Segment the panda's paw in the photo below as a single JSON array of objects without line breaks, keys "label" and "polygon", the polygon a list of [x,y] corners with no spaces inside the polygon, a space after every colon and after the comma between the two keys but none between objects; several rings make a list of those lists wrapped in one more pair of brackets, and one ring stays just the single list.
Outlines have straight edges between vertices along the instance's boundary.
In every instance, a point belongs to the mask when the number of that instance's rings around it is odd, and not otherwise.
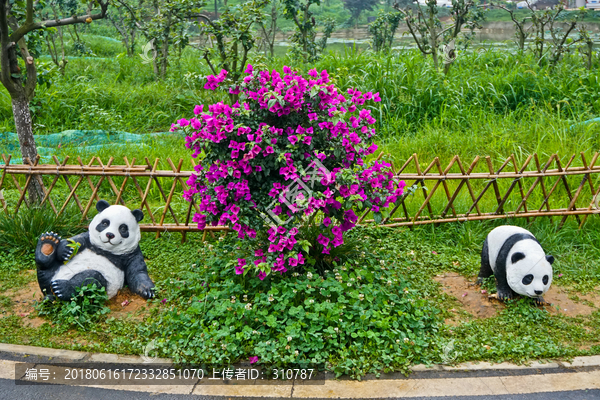
[{"label": "panda's paw", "polygon": [[506,292],[499,290],[497,292],[497,299],[501,301],[504,301],[509,300],[514,298],[514,294],[510,291],[506,291]]},{"label": "panda's paw", "polygon": [[54,295],[50,294],[44,296],[43,301],[53,302],[57,299],[56,298]]},{"label": "panda's paw", "polygon": [[154,297],[154,288],[151,288],[147,289],[142,289],[139,294],[142,297],[145,299],[149,299]]},{"label": "panda's paw", "polygon": [[536,305],[540,305],[542,306],[546,305],[550,305],[552,304],[544,300],[544,298],[540,296],[540,297],[533,298],[535,299]]},{"label": "panda's paw", "polygon": [[68,261],[71,257],[74,251],[75,250],[71,247],[67,246],[60,246],[63,247],[62,251],[58,251],[60,252],[57,254],[60,260],[64,262]]},{"label": "panda's paw", "polygon": [[44,256],[50,256],[56,249],[62,238],[57,234],[53,232],[45,232],[40,236],[39,241],[39,249]]},{"label": "panda's paw", "polygon": [[72,289],[70,284],[65,280],[53,280],[51,284],[53,294],[58,298],[65,301],[70,300],[72,293]]}]

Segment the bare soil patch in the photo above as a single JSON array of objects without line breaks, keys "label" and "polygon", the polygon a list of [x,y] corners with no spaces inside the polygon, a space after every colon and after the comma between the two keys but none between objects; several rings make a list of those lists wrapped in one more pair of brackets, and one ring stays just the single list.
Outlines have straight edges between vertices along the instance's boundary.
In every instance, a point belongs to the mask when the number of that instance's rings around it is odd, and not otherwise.
[{"label": "bare soil patch", "polygon": [[[457,299],[468,313],[479,319],[493,317],[504,307],[504,303],[488,297],[487,291],[483,290],[479,287],[474,285],[475,281],[466,278],[458,273],[451,272],[447,272],[436,276],[434,279],[441,284],[443,292]],[[543,298],[551,305],[545,305],[544,308],[552,313],[570,316],[585,315],[589,315],[600,307],[600,295],[593,294],[581,295],[569,293],[564,289],[557,286],[553,285]],[[453,324],[455,321],[447,321],[447,323]]]},{"label": "bare soil patch", "polygon": [[[22,317],[25,325],[36,328],[49,320],[37,317],[31,317],[35,312],[35,304],[42,301],[43,297],[36,280],[28,283],[24,288],[10,290],[2,294],[12,299],[12,304],[8,313]],[[140,296],[131,292],[128,288],[123,288],[114,298],[110,299],[107,305],[111,310],[110,316],[118,319],[131,317],[142,319],[148,312],[147,302]]]},{"label": "bare soil patch", "polygon": [[488,318],[496,315],[498,310],[503,306],[497,302],[489,300],[487,292],[482,294],[482,289],[476,286],[460,274],[452,272],[448,272],[433,278],[442,285],[442,291],[447,294],[457,299],[461,304],[465,310],[477,318]]},{"label": "bare soil patch", "polygon": [[41,301],[43,297],[36,280],[28,283],[24,288],[19,289],[15,289],[3,294],[12,299],[11,314],[16,315],[23,318],[24,325],[36,328],[42,325],[47,321],[41,318],[37,317],[30,318],[30,315],[35,314],[35,303]]},{"label": "bare soil patch", "polygon": [[131,292],[128,288],[125,288],[120,290],[116,296],[109,300],[107,305],[111,310],[110,316],[116,318],[132,317],[142,319],[148,314],[148,306],[147,301],[140,296]]},{"label": "bare soil patch", "polygon": [[588,315],[600,307],[600,298],[592,294],[584,295],[575,295],[575,297],[578,301],[571,299],[571,295],[565,290],[559,287],[551,286],[549,290],[544,297],[547,302],[552,304],[552,306],[544,306],[547,310],[553,313],[559,313],[569,316]]}]

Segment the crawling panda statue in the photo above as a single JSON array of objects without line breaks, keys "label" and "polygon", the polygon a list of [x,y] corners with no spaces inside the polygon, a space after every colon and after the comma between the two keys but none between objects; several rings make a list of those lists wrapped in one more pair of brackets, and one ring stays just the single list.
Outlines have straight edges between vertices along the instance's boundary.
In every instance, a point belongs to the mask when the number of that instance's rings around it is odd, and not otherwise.
[{"label": "crawling panda statue", "polygon": [[35,254],[38,281],[40,288],[46,297],[52,299],[56,297],[62,300],[70,300],[76,288],[94,283],[105,288],[109,298],[113,298],[126,283],[130,290],[146,299],[153,297],[154,284],[148,275],[147,268],[139,244],[141,236],[138,222],[143,219],[143,212],[137,209],[132,211],[123,205],[112,205],[101,199],[96,205],[98,213],[90,223],[88,231],[64,241],[55,233],[51,232],[42,234],[38,241]]},{"label": "crawling panda statue", "polygon": [[484,278],[494,275],[496,280],[497,296],[499,300],[513,299],[515,293],[525,296],[535,298],[537,303],[544,303],[543,294],[547,292],[551,284],[553,274],[552,265],[554,257],[546,254],[537,240],[528,230],[515,226],[505,225],[493,229],[488,235],[484,243],[481,256],[481,267],[478,277],[477,284],[481,284]]}]

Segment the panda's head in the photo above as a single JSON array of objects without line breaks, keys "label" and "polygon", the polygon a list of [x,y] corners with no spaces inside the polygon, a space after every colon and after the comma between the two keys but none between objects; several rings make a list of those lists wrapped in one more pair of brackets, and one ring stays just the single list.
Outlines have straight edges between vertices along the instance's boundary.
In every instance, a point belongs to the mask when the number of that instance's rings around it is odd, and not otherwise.
[{"label": "panda's head", "polygon": [[531,297],[539,297],[548,291],[551,284],[553,275],[552,264],[555,261],[553,256],[545,254],[538,243],[534,241],[527,240],[521,242],[513,248],[507,261],[507,281],[512,290],[521,295]]},{"label": "panda's head", "polygon": [[111,206],[107,201],[99,200],[96,206],[98,213],[93,219],[89,226],[90,241],[95,246],[101,249],[117,255],[125,254],[134,251],[137,247],[141,237],[139,223],[143,218],[143,212],[140,210],[131,210],[124,206],[118,205]]}]

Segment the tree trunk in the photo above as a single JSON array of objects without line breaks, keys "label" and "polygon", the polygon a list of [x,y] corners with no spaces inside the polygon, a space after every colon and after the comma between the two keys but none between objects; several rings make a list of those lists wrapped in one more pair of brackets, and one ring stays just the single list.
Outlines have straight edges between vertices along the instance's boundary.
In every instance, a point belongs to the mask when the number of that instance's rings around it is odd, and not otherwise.
[{"label": "tree trunk", "polygon": [[[29,102],[24,92],[12,97],[12,106],[15,124],[24,165],[28,161],[33,164],[37,156],[37,150],[33,135],[32,126],[32,121],[29,106]],[[41,186],[37,180],[33,178],[30,183],[29,188],[29,196],[30,204],[34,204],[40,202],[43,198],[43,192]]]},{"label": "tree trunk", "polygon": [[37,155],[37,151],[32,130],[32,121],[29,107],[29,103],[25,95],[21,96],[15,97],[12,98],[12,107],[14,116],[14,120],[18,137],[23,158],[27,157],[33,161]]}]

